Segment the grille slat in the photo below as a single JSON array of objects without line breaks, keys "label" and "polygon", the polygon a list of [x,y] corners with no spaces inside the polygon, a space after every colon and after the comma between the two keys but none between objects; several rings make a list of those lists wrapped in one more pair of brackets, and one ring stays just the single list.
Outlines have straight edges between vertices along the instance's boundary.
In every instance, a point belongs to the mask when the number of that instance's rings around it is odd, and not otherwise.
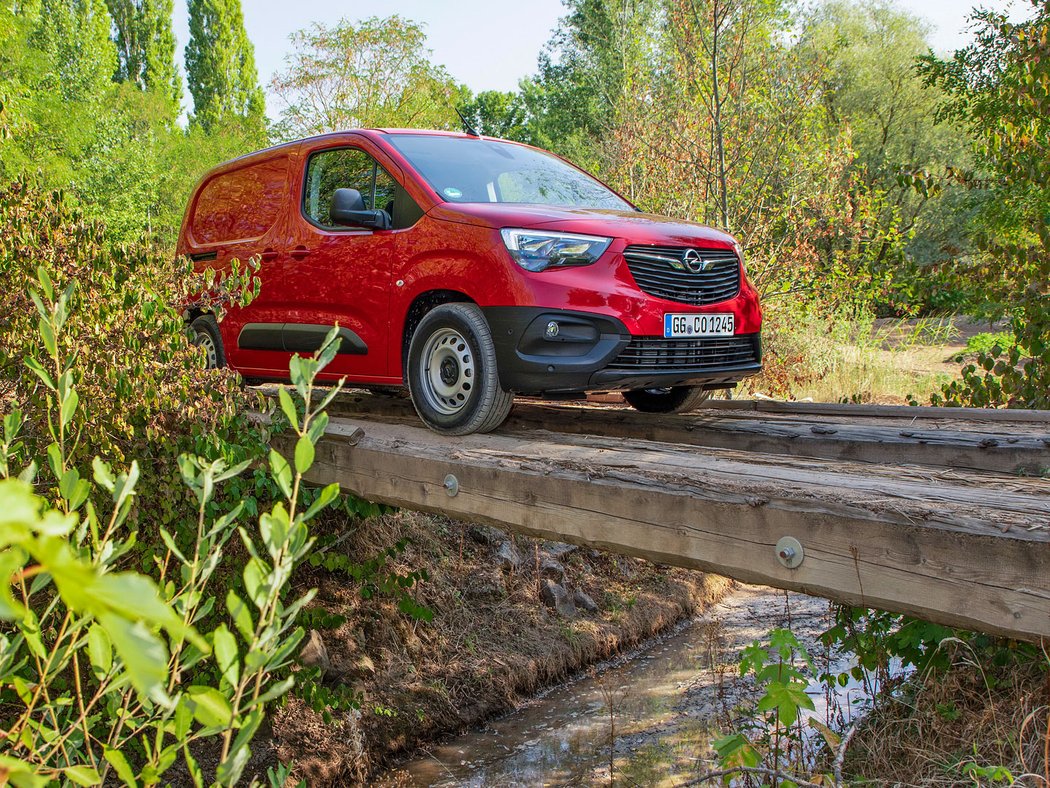
[{"label": "grille slat", "polygon": [[640,289],[647,294],[667,300],[698,306],[717,303],[734,297],[740,290],[740,267],[735,253],[729,250],[699,249],[694,250],[709,266],[706,270],[694,272],[685,267],[685,255],[691,249],[684,247],[628,246],[623,253],[632,276]]},{"label": "grille slat", "polygon": [[650,369],[654,370],[669,369],[688,371],[744,366],[757,363],[756,344],[750,335],[723,338],[667,339],[659,337],[636,337],[626,346],[608,368],[639,370]]}]

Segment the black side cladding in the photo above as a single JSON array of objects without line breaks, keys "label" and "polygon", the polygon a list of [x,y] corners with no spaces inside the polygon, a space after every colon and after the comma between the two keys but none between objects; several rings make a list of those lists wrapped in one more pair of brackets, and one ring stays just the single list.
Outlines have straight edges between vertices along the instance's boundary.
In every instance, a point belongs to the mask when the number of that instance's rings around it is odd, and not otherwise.
[{"label": "black side cladding", "polygon": [[[279,323],[247,323],[238,336],[238,347],[243,350],[259,350],[301,353],[313,353],[320,349],[327,335],[334,326],[318,324]],[[347,355],[365,355],[368,351],[367,346],[360,336],[346,327],[339,327],[340,346],[337,353]]]}]

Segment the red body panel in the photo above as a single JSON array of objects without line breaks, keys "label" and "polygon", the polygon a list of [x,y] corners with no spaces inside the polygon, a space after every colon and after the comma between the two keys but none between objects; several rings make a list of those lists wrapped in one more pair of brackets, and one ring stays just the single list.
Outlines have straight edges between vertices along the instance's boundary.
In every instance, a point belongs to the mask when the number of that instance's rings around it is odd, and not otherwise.
[{"label": "red body panel", "polygon": [[[637,288],[622,254],[625,247],[632,244],[733,249],[734,238],[710,227],[637,212],[581,210],[546,206],[497,203],[452,204],[444,201],[386,140],[391,131],[369,130],[325,135],[245,156],[216,168],[203,179],[187,209],[177,251],[190,257],[216,253],[215,260],[202,260],[198,265],[225,268],[231,259],[262,255],[260,296],[246,308],[230,310],[220,325],[227,361],[247,377],[285,377],[291,354],[272,350],[243,350],[237,345],[241,330],[249,323],[339,324],[352,330],[367,344],[367,354],[339,356],[323,377],[330,379],[345,375],[354,383],[401,384],[404,322],[412,302],[432,290],[460,292],[481,306],[529,306],[597,313],[620,319],[632,335],[661,336],[665,313],[733,312],[738,335],[760,332],[761,314],[757,294],[743,275],[738,296],[720,303],[699,307],[653,297]],[[310,153],[328,148],[349,146],[364,149],[411,195],[424,214],[413,226],[402,230],[320,229],[305,218],[301,209],[305,169]],[[512,260],[499,233],[505,227],[535,228],[613,237],[613,242],[596,264],[528,273]],[[235,203],[226,207],[234,214],[252,215],[259,192],[259,172],[262,164],[271,181],[266,188],[282,190],[285,198],[276,221],[259,237],[201,244],[192,230],[203,219],[195,215],[202,191],[220,177],[231,181],[222,192]],[[278,183],[272,161],[281,155],[288,158],[287,177]]]}]

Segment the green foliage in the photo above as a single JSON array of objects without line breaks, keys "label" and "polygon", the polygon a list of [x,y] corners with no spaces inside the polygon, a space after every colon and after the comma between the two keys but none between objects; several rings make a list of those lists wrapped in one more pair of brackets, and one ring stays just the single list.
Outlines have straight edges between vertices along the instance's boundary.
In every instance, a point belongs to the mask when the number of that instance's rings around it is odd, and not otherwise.
[{"label": "green foliage", "polygon": [[291,35],[294,52],[286,57],[287,69],[273,78],[271,86],[285,104],[277,130],[279,136],[286,139],[356,127],[459,128],[459,122],[453,109],[467,94],[466,88],[456,85],[444,68],[431,64],[423,27],[396,15],[385,18],[371,17],[355,26],[345,19],[330,27],[318,22]]},{"label": "green foliage", "polygon": [[727,771],[723,784],[730,785],[733,773],[757,768],[779,773],[785,786],[795,769],[806,767],[800,755],[804,736],[801,720],[803,713],[814,709],[814,703],[806,692],[809,682],[807,677],[815,673],[812,661],[804,647],[790,630],[776,629],[770,632],[764,642],[754,641],[742,651],[738,664],[741,676],[753,675],[763,693],[751,713],[743,731],[721,737],[713,742],[721,770]]},{"label": "green foliage", "polygon": [[68,0],[42,0],[32,34],[32,41],[46,57],[45,70],[39,76],[38,88],[57,90],[66,99],[86,99],[98,101],[116,69],[116,51],[109,37],[111,21],[103,0],[86,0],[79,2]]},{"label": "green foliage", "polygon": [[296,696],[300,698],[313,710],[322,716],[325,723],[330,724],[334,721],[336,713],[361,708],[365,699],[364,693],[352,686],[342,684],[330,685],[323,683],[320,668],[303,668],[296,672]]},{"label": "green foliage", "polygon": [[46,417],[48,401],[55,398],[38,373],[55,354],[40,345],[40,315],[30,294],[37,286],[37,262],[50,282],[75,285],[67,298],[64,330],[78,361],[74,377],[82,416],[75,425],[66,453],[68,464],[84,471],[97,453],[120,465],[142,455],[154,458],[143,470],[149,486],[165,504],[154,509],[152,517],[161,524],[180,521],[187,511],[184,496],[164,493],[180,487],[175,459],[182,452],[227,458],[231,465],[249,458],[266,436],[245,414],[259,400],[241,389],[232,375],[205,374],[201,353],[186,341],[183,306],[198,301],[219,314],[229,304],[246,302],[259,284],[250,278],[251,267],[235,266],[233,276],[220,279],[195,275],[187,261],[175,261],[150,244],[112,244],[101,226],[70,205],[61,193],[43,193],[21,180],[0,190],[0,225],[6,228],[0,239],[0,401],[27,414],[22,438],[32,456],[39,456],[51,438]]},{"label": "green foliage", "polygon": [[[144,233],[172,247],[186,203],[197,180],[211,166],[265,144],[259,124],[231,117],[212,135],[195,125],[184,131],[175,125],[179,105],[169,85],[155,85],[142,71],[138,81],[113,82],[114,71],[119,73],[117,51],[109,39],[110,21],[103,4],[50,1],[47,7],[31,3],[0,7],[0,139],[7,137],[0,147],[0,182],[31,175],[46,188],[60,188],[91,217],[105,220],[112,242],[135,242]],[[155,29],[151,40],[138,39],[139,56],[163,60],[165,28],[161,7],[167,0],[147,0],[136,20]]]},{"label": "green foliage", "polygon": [[408,539],[403,539],[377,555],[362,562],[353,560],[348,556],[323,547],[310,555],[307,561],[311,566],[323,568],[329,572],[344,574],[359,584],[362,597],[367,599],[380,595],[394,597],[401,612],[418,620],[431,621],[434,612],[415,601],[409,592],[420,582],[426,581],[429,576],[426,569],[403,572],[389,566],[392,561],[397,559],[409,545]]},{"label": "green foliage", "polygon": [[1008,332],[982,332],[967,338],[965,349],[954,357],[955,361],[963,361],[969,358],[990,355],[1001,355],[1005,349],[1014,345],[1016,341],[1012,333]]},{"label": "green foliage", "polygon": [[586,169],[605,171],[610,161],[606,147],[622,115],[636,98],[638,76],[650,54],[649,39],[659,6],[651,0],[568,0],[565,4],[568,12],[539,58],[538,75],[522,85],[522,98],[529,111],[529,138],[533,143],[565,156]]},{"label": "green foliage", "polygon": [[144,91],[154,90],[168,101],[172,122],[178,114],[182,97],[182,81],[175,62],[175,38],[172,28],[173,0],[106,0],[114,24],[118,63],[115,77],[118,81],[127,82]]},{"label": "green foliage", "polygon": [[[41,408],[48,431],[35,450],[18,438],[24,426],[20,410],[5,413],[0,510],[0,617],[11,624],[0,638],[0,689],[8,747],[2,765],[14,785],[42,785],[55,781],[98,786],[115,777],[128,785],[155,785],[180,758],[196,786],[205,781],[189,745],[204,739],[216,738],[220,752],[213,782],[223,785],[237,784],[250,756],[250,744],[263,719],[266,704],[283,696],[295,684],[287,669],[305,632],[294,625],[297,614],[314,596],[311,590],[289,604],[284,598],[293,568],[314,546],[306,523],[339,495],[336,484],[324,489],[306,511],[300,511],[299,489],[327,420],[323,408],[339,388],[330,389],[318,408],[313,406],[315,375],[335,356],[339,340],[334,328],[314,359],[293,359],[290,376],[303,401],[303,415],[291,420],[298,439],[293,468],[272,452],[270,467],[285,498],[259,517],[257,529],[238,524],[244,508],[240,502],[217,516],[208,515],[219,485],[241,474],[252,461],[235,464],[182,453],[178,470],[196,505],[195,532],[158,530],[164,546],[151,555],[156,580],[119,568],[136,546],[137,532],[128,528],[132,511],[156,505],[151,498],[138,501],[139,467],[133,460],[125,473],[117,473],[97,455],[92,462],[92,484],[76,468],[74,449],[86,434],[77,382],[83,378],[84,355],[69,342],[75,279],[60,292],[43,266],[31,297],[42,360],[26,354],[25,364],[47,392]],[[229,588],[224,601],[234,630],[221,623],[202,633],[214,611],[224,553],[236,533],[248,557],[242,572],[242,592]],[[33,493],[29,483],[43,458],[57,484],[51,505]],[[8,478],[15,465],[30,460],[19,480]]]},{"label": "green foliage", "polygon": [[853,167],[865,189],[883,195],[868,223],[880,229],[876,266],[885,281],[884,291],[873,293],[873,302],[880,313],[901,314],[919,308],[951,308],[961,306],[945,298],[959,290],[947,282],[944,271],[966,250],[965,229],[968,214],[960,199],[960,190],[932,176],[950,166],[963,166],[970,158],[960,126],[930,112],[930,105],[942,97],[937,87],[925,86],[915,67],[917,58],[929,52],[929,25],[921,18],[883,0],[866,3],[831,0],[815,7],[806,17],[803,40],[814,61],[823,64],[821,93],[830,121],[839,129],[849,129],[856,158]]},{"label": "green foliage", "polygon": [[533,140],[528,124],[527,109],[521,96],[517,93],[496,91],[483,91],[464,103],[460,104],[458,108],[472,128],[482,135],[529,143]]},{"label": "green foliage", "polygon": [[192,120],[207,132],[216,131],[231,118],[258,128],[261,135],[265,120],[265,98],[259,85],[254,56],[254,48],[245,31],[240,0],[188,0],[189,36],[185,58],[188,85],[194,104]]},{"label": "green foliage", "polygon": [[1033,645],[982,634],[953,629],[900,614],[840,605],[835,611],[835,623],[821,635],[822,643],[840,652],[856,655],[856,663],[848,673],[821,676],[825,682],[845,686],[849,678],[865,682],[869,688],[876,685],[887,686],[891,680],[891,666],[895,665],[902,671],[917,670],[921,673],[946,671],[950,665],[952,654],[942,646],[947,641],[964,644],[977,658],[981,664],[1001,666],[1019,662],[1039,661],[1039,649]]},{"label": "green foliage", "polygon": [[987,11],[975,13],[976,42],[945,61],[932,56],[923,59],[922,69],[927,82],[943,89],[947,97],[942,113],[969,127],[979,170],[952,170],[951,178],[969,189],[978,205],[973,234],[980,252],[959,274],[980,281],[996,314],[1010,317],[1014,340],[1009,346],[978,355],[977,363],[964,366],[961,380],[948,385],[933,402],[946,405],[1050,408],[1050,121],[1050,12],[1045,3],[1033,2],[1034,15],[1025,22],[1011,23],[1005,15]]},{"label": "green foliage", "polygon": [[105,114],[105,103],[112,85],[111,78],[116,66],[116,52],[109,38],[110,20],[102,1],[44,0],[12,10],[5,5],[0,11],[0,72],[9,101],[7,109],[12,141],[0,147],[0,173],[5,179],[44,166],[60,181],[70,181],[77,168],[77,163],[92,142]]},{"label": "green foliage", "polygon": [[984,766],[972,761],[964,761],[957,766],[956,770],[959,775],[969,778],[975,786],[1002,784],[1007,786],[1016,784],[1015,777],[1007,768],[1000,766]]}]

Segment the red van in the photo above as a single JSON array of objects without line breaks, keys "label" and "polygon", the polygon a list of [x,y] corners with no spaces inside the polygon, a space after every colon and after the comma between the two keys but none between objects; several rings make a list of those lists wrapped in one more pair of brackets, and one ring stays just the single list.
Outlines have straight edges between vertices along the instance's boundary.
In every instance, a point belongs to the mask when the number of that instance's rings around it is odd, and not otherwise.
[{"label": "red van", "polygon": [[740,247],[730,235],[701,225],[643,213],[605,185],[557,156],[530,146],[460,133],[385,129],[326,134],[250,154],[214,168],[198,184],[184,218],[177,251],[203,266],[223,268],[233,259],[260,258],[261,293],[247,308],[231,310],[220,324],[210,314],[188,313],[195,340],[205,348],[210,366],[230,365],[248,379],[286,380],[290,355],[315,351],[333,326],[339,325],[340,352],[323,377],[366,386],[407,386],[420,418],[435,431],[451,434],[490,431],[505,421],[515,393],[562,398],[590,391],[622,391],[627,402],[643,412],[684,412],[699,405],[712,390],[728,388],[761,369],[761,311],[756,293],[745,276]]}]

